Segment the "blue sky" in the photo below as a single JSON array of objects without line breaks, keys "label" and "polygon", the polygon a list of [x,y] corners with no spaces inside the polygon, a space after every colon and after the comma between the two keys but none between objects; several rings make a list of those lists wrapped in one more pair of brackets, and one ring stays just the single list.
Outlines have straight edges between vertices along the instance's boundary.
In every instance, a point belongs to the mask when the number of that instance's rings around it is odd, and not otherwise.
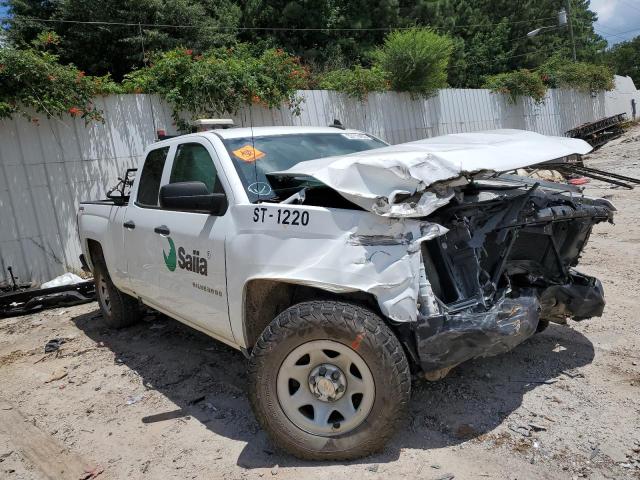
[{"label": "blue sky", "polygon": [[[621,41],[628,40],[636,36],[640,35],[640,0],[591,0],[591,9],[598,14],[598,20],[595,26],[597,32],[608,40],[610,45],[612,45]],[[0,7],[0,16],[6,15],[6,7]]]},{"label": "blue sky", "polygon": [[610,45],[633,38],[640,35],[640,0],[591,0],[591,10],[598,14],[598,20],[595,26],[597,32],[608,40]]}]

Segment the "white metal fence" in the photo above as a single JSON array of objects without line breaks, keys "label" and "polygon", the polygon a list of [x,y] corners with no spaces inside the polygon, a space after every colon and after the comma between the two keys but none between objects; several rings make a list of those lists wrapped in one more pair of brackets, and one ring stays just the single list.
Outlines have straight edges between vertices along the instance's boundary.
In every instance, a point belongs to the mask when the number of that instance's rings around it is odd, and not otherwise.
[{"label": "white metal fence", "polygon": [[[104,197],[106,189],[113,184],[125,168],[136,165],[146,145],[154,141],[157,128],[175,134],[169,107],[156,97],[147,95],[122,95],[102,98],[96,103],[104,111],[105,123],[86,126],[82,120],[69,118],[62,120],[41,118],[38,126],[20,118],[0,121],[0,280],[8,278],[7,267],[11,266],[21,280],[46,281],[66,271],[79,269],[75,211],[79,201]],[[235,119],[237,125],[327,125],[338,119],[346,126],[370,132],[394,144],[444,134],[502,128],[519,128],[557,136],[580,124],[618,113],[630,113],[630,98],[640,102],[638,92],[629,78],[617,77],[617,90],[593,96],[575,91],[551,90],[541,105],[524,99],[512,105],[502,96],[478,89],[444,89],[431,99],[413,99],[406,94],[384,93],[370,95],[365,103],[328,91],[300,91],[305,99],[301,116],[292,115],[287,109],[269,110],[257,107],[240,112]]]}]

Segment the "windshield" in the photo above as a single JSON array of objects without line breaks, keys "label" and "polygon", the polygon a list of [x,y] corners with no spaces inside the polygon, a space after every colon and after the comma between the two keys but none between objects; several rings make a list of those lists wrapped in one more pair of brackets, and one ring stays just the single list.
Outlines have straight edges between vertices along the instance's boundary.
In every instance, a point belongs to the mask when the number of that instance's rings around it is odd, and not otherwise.
[{"label": "windshield", "polygon": [[301,188],[321,184],[308,178],[301,178],[288,181],[286,185],[273,185],[265,174],[286,170],[303,161],[385,147],[387,144],[364,133],[337,133],[310,133],[262,136],[225,139],[223,141],[245,188],[251,202],[270,200],[282,200]]}]

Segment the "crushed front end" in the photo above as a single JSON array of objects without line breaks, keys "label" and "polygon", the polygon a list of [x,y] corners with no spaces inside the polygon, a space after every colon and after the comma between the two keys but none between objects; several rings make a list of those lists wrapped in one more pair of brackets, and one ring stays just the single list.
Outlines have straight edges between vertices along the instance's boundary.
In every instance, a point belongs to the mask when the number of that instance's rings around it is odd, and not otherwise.
[{"label": "crushed front end", "polygon": [[[592,147],[580,139],[547,136],[521,130],[494,130],[441,136],[338,157],[319,159],[300,163],[286,171],[273,174],[281,178],[309,177],[338,193],[347,203],[338,207],[374,213],[378,221],[364,215],[361,222],[353,225],[339,259],[355,258],[356,269],[342,269],[341,286],[373,294],[383,315],[391,322],[413,360],[430,378],[436,379],[461,362],[476,357],[493,355],[508,351],[551,322],[564,323],[569,318],[580,320],[601,315],[605,304],[601,282],[574,269],[595,224],[612,220],[615,209],[608,200],[586,198],[578,187],[524,178],[504,173],[573,155],[585,155]],[[326,205],[328,194],[309,196],[306,204]]]},{"label": "crushed front end", "polygon": [[424,372],[446,372],[449,368],[474,357],[494,355],[508,351],[529,337],[550,321],[564,324],[569,317],[578,320],[601,315],[605,304],[602,286],[599,280],[577,272],[574,268],[595,224],[612,220],[615,209],[607,200],[586,198],[569,186],[544,182],[534,183],[519,177],[504,177],[477,179],[458,189],[450,203],[429,216],[427,220],[450,229],[447,234],[421,243],[423,264],[419,272],[418,319],[415,330],[416,352]]}]

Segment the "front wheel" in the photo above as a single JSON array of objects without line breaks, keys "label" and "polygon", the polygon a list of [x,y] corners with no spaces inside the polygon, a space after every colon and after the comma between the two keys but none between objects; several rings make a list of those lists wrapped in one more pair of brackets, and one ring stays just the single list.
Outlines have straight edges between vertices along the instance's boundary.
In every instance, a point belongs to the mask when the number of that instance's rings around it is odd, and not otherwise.
[{"label": "front wheel", "polygon": [[299,458],[317,460],[345,460],[362,457],[381,450],[404,418],[410,395],[410,374],[406,357],[397,338],[379,316],[364,308],[351,304],[332,301],[313,301],[295,305],[284,311],[265,329],[253,350],[249,364],[250,386],[250,400],[259,422],[279,447]]}]

